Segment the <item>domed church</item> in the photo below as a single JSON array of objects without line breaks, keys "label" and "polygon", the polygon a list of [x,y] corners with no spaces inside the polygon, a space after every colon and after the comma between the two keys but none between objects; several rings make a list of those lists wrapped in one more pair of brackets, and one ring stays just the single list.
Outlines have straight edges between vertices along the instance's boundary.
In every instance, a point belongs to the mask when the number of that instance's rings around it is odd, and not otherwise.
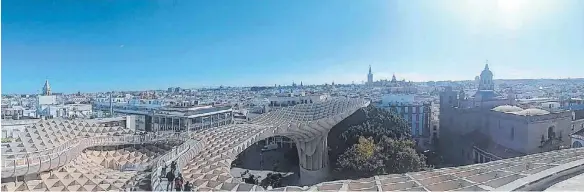
[{"label": "domed church", "polygon": [[550,111],[534,108],[524,109],[515,105],[517,99],[511,91],[506,97],[496,94],[494,87],[493,74],[489,69],[490,65],[486,64],[477,80],[478,88],[475,94],[471,97],[467,97],[463,90],[456,91],[451,87],[446,87],[440,94],[440,134],[439,147],[445,162],[451,165],[461,165],[479,163],[508,158],[557,149],[563,146],[570,146],[569,134],[573,123],[571,112],[566,110]]}]

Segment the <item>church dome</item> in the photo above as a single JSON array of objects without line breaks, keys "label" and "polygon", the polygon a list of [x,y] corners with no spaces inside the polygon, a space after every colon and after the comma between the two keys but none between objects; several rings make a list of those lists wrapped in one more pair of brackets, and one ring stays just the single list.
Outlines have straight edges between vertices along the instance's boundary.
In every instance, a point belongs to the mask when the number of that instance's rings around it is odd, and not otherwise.
[{"label": "church dome", "polygon": [[483,78],[489,77],[493,77],[493,73],[490,70],[488,66],[488,64],[486,64],[484,69],[481,73],[480,77]]},{"label": "church dome", "polygon": [[498,106],[492,109],[494,111],[507,113],[523,111],[523,109],[519,107],[515,106],[507,105],[501,105],[503,106]]},{"label": "church dome", "polygon": [[534,108],[529,108],[531,109],[526,109],[521,111],[515,112],[515,114],[524,116],[528,116],[545,115],[549,114],[551,113],[545,110]]}]

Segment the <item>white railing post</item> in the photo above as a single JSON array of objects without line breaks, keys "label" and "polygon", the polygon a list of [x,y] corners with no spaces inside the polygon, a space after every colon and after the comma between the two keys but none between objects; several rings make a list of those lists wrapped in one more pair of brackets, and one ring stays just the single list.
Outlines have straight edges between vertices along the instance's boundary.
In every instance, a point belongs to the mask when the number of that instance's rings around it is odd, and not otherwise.
[{"label": "white railing post", "polygon": [[12,175],[13,177],[16,173],[16,159],[13,159],[13,164],[14,166]]},{"label": "white railing post", "polygon": [[27,153],[25,159],[26,161],[27,169],[26,173],[29,173],[30,168],[29,157],[28,159],[29,155]]}]

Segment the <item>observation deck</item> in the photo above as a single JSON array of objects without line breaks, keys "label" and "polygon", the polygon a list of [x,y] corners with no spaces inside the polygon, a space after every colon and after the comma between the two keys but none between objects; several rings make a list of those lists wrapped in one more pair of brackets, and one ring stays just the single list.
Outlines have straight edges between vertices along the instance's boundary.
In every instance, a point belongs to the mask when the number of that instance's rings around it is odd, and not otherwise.
[{"label": "observation deck", "polygon": [[[197,191],[264,191],[262,187],[244,183],[230,174],[230,167],[237,155],[253,144],[264,139],[275,136],[285,136],[290,138],[296,143],[300,159],[301,183],[304,187],[289,186],[270,190],[284,191],[315,191],[482,191],[489,190],[506,191],[545,187],[567,175],[584,172],[584,148],[567,149],[472,165],[401,174],[382,175],[355,180],[324,181],[327,177],[328,157],[326,151],[326,136],[332,127],[362,107],[369,105],[368,101],[357,99],[335,99],[318,103],[296,105],[261,115],[246,124],[235,124],[197,131],[179,136],[172,133],[166,134],[131,135],[131,132],[120,128],[105,128],[84,123],[74,122],[43,121],[34,125],[36,129],[28,129],[21,135],[20,140],[9,144],[3,149],[2,164],[2,189],[8,191],[45,190],[55,191],[68,190],[123,190],[135,185],[138,177],[143,169],[132,171],[117,171],[95,162],[96,156],[100,158],[107,156],[107,162],[115,162],[120,160],[116,154],[121,156],[130,154],[122,150],[113,152],[113,156],[90,150],[96,147],[151,143],[169,140],[177,141],[180,145],[139,162],[145,167],[152,170],[150,178],[152,190],[158,191],[166,187],[160,179],[161,168],[174,160],[186,181],[190,181]],[[42,143],[52,143],[49,147],[42,147]]]}]

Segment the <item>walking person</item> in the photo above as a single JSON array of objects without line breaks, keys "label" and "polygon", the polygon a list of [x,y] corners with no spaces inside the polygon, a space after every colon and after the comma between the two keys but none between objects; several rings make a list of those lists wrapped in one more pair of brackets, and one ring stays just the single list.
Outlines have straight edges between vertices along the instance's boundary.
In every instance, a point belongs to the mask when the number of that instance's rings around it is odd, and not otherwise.
[{"label": "walking person", "polygon": [[175,178],[174,172],[169,172],[166,174],[167,180],[167,191],[172,191]]}]

